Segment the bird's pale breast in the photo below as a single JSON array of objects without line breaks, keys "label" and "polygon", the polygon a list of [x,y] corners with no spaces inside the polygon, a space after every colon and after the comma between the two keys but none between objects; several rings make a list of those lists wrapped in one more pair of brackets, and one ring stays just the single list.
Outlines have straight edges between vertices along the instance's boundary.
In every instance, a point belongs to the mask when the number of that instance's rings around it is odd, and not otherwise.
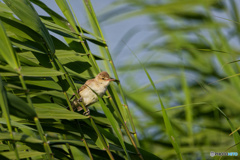
[{"label": "bird's pale breast", "polygon": [[98,97],[97,96],[92,90],[94,90],[101,98],[104,95],[107,89],[107,87],[109,83],[109,81],[106,85],[102,84],[96,84],[96,83],[91,85],[90,83],[89,87],[86,88],[80,92],[80,95],[83,99],[84,106],[85,105],[87,106],[92,104],[98,101]]}]

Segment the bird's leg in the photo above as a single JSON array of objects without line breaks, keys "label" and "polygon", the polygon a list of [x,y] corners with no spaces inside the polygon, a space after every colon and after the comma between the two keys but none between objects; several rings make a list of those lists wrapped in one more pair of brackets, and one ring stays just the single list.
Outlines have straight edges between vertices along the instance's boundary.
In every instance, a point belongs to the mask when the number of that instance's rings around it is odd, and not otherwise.
[{"label": "bird's leg", "polygon": [[76,101],[81,102],[82,102],[83,98],[81,97]]},{"label": "bird's leg", "polygon": [[81,97],[77,100],[78,104],[77,111],[79,111],[83,110],[83,109],[80,103],[78,102],[82,102],[83,98]]},{"label": "bird's leg", "polygon": [[84,109],[80,106],[77,106],[77,110],[78,112]]},{"label": "bird's leg", "polygon": [[83,115],[88,116],[90,113],[90,109],[89,111],[88,107],[86,112],[83,112]]}]

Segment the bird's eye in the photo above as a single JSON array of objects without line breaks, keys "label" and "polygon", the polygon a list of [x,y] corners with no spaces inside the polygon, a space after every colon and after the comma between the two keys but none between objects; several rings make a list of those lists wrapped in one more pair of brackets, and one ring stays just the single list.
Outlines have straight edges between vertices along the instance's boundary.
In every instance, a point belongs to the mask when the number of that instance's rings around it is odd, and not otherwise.
[{"label": "bird's eye", "polygon": [[101,79],[104,80],[104,78]]}]

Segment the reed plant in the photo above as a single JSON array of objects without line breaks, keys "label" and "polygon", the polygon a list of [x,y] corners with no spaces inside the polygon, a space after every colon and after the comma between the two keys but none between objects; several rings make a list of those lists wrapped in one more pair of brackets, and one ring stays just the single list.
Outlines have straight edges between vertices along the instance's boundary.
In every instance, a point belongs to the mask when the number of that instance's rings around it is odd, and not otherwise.
[{"label": "reed plant", "polygon": [[[110,86],[105,97],[101,98],[92,111],[90,116],[85,116],[72,110],[70,98],[74,93],[79,98],[77,90],[85,81],[96,76],[102,70],[106,70],[118,79],[118,75],[103,35],[99,35],[83,28],[78,21],[69,1],[63,0],[60,1],[56,0],[56,4],[63,13],[64,17],[61,16],[41,1],[37,0],[4,0],[0,5],[0,43],[1,47],[0,52],[0,76],[1,102],[0,139],[1,143],[0,152],[0,159],[145,159],[149,158],[160,159],[160,158],[140,147],[137,135],[123,92],[119,95],[116,90],[114,84]],[[86,12],[92,16],[89,21],[99,24],[90,1],[83,1],[82,5],[86,5]],[[107,56],[100,56],[92,53],[89,43],[107,51]],[[43,9],[49,16],[42,16],[37,13],[34,7],[36,5]],[[106,63],[105,68],[100,68],[97,61],[102,61]],[[117,85],[121,91],[121,81]],[[101,29],[98,25],[98,30],[101,34]],[[128,124],[132,124],[130,129]],[[85,111],[86,107],[82,104]],[[60,41],[63,38],[65,42]]]},{"label": "reed plant", "polygon": [[[1,0],[0,5],[0,159],[25,159],[29,160],[46,159],[112,159],[138,159],[142,160],[175,159],[235,159],[239,157],[234,156],[230,157],[210,156],[210,152],[240,152],[239,117],[240,112],[239,99],[240,94],[239,71],[239,23],[238,2],[234,0],[228,2],[221,0],[194,0],[142,1],[138,0],[126,1],[115,1],[100,13],[96,13],[94,9],[94,1],[86,0],[81,1],[89,28],[84,28],[73,9],[74,1],[66,0],[55,0],[58,12],[51,8],[41,0]],[[107,71],[110,75],[118,80],[122,77],[125,79],[109,86],[105,96],[90,107],[91,113],[88,117],[72,109],[70,97],[74,94],[79,98],[77,91],[87,80],[95,77],[101,71]],[[102,22],[116,23],[131,19],[147,17],[149,22],[141,26],[135,26],[123,35],[115,50],[110,50],[102,28]],[[143,39],[135,48],[131,46],[132,42],[139,33]],[[36,11],[36,7],[40,8],[46,12],[48,16],[42,16]],[[118,65],[113,61],[121,56],[125,58],[119,58]],[[154,31],[153,35],[140,31]],[[99,48],[99,54],[93,52],[95,48]],[[82,104],[85,112],[86,107]]]}]

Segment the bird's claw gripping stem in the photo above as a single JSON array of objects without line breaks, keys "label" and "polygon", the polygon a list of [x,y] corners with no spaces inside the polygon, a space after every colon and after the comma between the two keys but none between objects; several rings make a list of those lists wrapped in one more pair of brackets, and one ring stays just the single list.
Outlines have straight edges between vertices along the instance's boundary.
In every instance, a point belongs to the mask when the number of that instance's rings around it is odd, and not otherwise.
[{"label": "bird's claw gripping stem", "polygon": [[90,111],[87,107],[87,111],[82,113],[84,114],[83,115],[87,116],[90,115]]}]

